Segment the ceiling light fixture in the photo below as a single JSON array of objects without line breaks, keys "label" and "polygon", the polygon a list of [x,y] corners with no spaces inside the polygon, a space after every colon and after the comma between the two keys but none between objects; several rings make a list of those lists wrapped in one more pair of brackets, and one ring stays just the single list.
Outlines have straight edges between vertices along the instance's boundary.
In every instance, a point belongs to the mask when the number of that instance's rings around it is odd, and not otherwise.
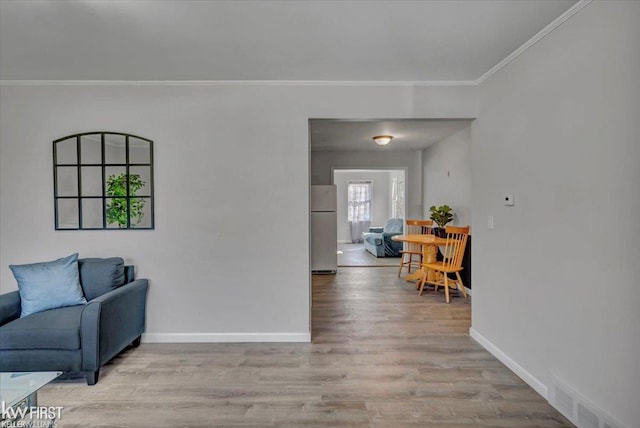
[{"label": "ceiling light fixture", "polygon": [[381,146],[387,145],[394,137],[390,135],[379,135],[373,137],[373,141],[377,144]]}]

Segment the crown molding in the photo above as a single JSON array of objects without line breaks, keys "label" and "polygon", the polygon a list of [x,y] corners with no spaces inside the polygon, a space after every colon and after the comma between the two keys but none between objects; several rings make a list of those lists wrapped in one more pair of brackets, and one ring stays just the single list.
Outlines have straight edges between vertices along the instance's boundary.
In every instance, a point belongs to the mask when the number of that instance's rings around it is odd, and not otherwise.
[{"label": "crown molding", "polygon": [[570,8],[484,74],[475,80],[431,81],[334,81],[308,80],[0,80],[0,86],[383,86],[416,87],[472,86],[477,86],[499,71],[527,50],[563,24],[593,1],[591,0],[580,0]]},{"label": "crown molding", "polygon": [[485,73],[475,81],[475,84],[480,84],[503,68],[539,41],[552,32],[593,1],[591,0],[580,0],[570,8],[535,35],[513,52]]},{"label": "crown molding", "polygon": [[284,80],[152,80],[140,80],[134,81],[120,80],[0,80],[0,85],[7,86],[400,86],[404,87],[421,86],[474,86],[477,81],[324,81]]}]

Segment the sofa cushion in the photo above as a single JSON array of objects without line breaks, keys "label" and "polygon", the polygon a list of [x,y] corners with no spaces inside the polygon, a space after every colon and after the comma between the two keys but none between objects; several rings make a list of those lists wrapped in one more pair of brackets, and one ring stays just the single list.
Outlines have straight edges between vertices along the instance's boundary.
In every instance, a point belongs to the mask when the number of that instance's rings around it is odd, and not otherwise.
[{"label": "sofa cushion", "polygon": [[403,223],[404,223],[403,219],[399,218],[391,218],[386,221],[384,227],[384,232],[387,233],[402,233],[403,231]]},{"label": "sofa cushion", "polygon": [[10,322],[0,327],[0,350],[35,349],[64,349],[71,350],[80,349],[80,318],[85,305],[74,306],[54,309],[36,313]]},{"label": "sofa cushion", "polygon": [[87,300],[91,300],[117,288],[121,286],[125,283],[125,273],[124,260],[118,256],[111,258],[86,258],[78,260],[79,272],[81,285]]},{"label": "sofa cushion", "polygon": [[80,285],[78,266],[78,253],[54,261],[20,265],[9,265],[17,282],[21,301],[21,317],[50,309],[87,303]]}]

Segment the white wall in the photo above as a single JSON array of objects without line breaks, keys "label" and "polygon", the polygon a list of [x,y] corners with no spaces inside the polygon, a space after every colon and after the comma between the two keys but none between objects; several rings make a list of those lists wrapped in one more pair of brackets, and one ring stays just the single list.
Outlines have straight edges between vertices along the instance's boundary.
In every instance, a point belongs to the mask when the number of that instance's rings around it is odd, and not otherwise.
[{"label": "white wall", "polygon": [[422,160],[424,184],[423,188],[424,194],[424,218],[430,218],[429,207],[433,205],[437,206],[446,204],[452,207],[454,212],[454,221],[450,224],[463,226],[471,224],[471,128],[468,127],[423,150]]},{"label": "white wall", "polygon": [[[308,195],[309,175],[308,122],[309,118],[338,117],[359,119],[413,117],[414,99],[412,86],[284,85],[83,85],[37,85],[27,86],[2,85],[0,93],[0,293],[17,288],[7,265],[54,259],[78,251],[82,257],[119,255],[137,266],[139,277],[150,278],[146,340],[307,340],[309,336],[309,214]],[[155,140],[155,165],[156,229],[152,231],[53,231],[52,140],[68,135],[93,130],[128,132]],[[420,110],[420,118],[466,117],[477,93],[453,88],[447,100],[445,87],[434,91],[447,109],[434,105]]]},{"label": "white wall", "polygon": [[348,196],[348,182],[354,180],[370,180],[372,183],[372,199],[371,222],[371,226],[384,225],[385,221],[389,218],[390,208],[389,204],[390,194],[389,180],[390,172],[382,170],[356,171],[347,170],[343,171],[337,170],[334,175],[334,184],[336,185],[337,197],[337,202],[338,242],[351,242],[351,234],[347,218],[348,212],[347,206]]},{"label": "white wall", "polygon": [[422,211],[422,186],[421,151],[386,151],[385,150],[366,152],[330,151],[315,151],[311,153],[311,178],[312,184],[331,184],[331,174],[332,168],[381,168],[402,169],[406,168],[407,172],[406,182],[407,180],[406,193],[408,218],[420,218]]},{"label": "white wall", "polygon": [[[640,165],[640,2],[593,2],[482,85],[478,120],[472,123],[472,198],[474,238],[473,255],[473,329],[545,387],[555,375],[603,410],[628,427],[640,427],[640,265],[637,260],[640,254]],[[504,207],[502,200],[504,193],[515,193],[515,207]],[[487,229],[487,216],[495,217],[495,230]]]}]

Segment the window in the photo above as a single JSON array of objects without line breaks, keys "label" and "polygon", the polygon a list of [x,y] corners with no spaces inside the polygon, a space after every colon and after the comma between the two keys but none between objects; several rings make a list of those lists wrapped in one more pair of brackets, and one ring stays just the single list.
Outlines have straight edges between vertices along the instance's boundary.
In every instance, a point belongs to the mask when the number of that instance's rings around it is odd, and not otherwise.
[{"label": "window", "polygon": [[93,132],[69,136],[53,141],[54,197],[55,230],[135,229],[154,229],[153,189],[153,141],[128,134],[105,132]]},{"label": "window", "polygon": [[348,184],[348,221],[371,221],[372,181],[350,181]]}]

